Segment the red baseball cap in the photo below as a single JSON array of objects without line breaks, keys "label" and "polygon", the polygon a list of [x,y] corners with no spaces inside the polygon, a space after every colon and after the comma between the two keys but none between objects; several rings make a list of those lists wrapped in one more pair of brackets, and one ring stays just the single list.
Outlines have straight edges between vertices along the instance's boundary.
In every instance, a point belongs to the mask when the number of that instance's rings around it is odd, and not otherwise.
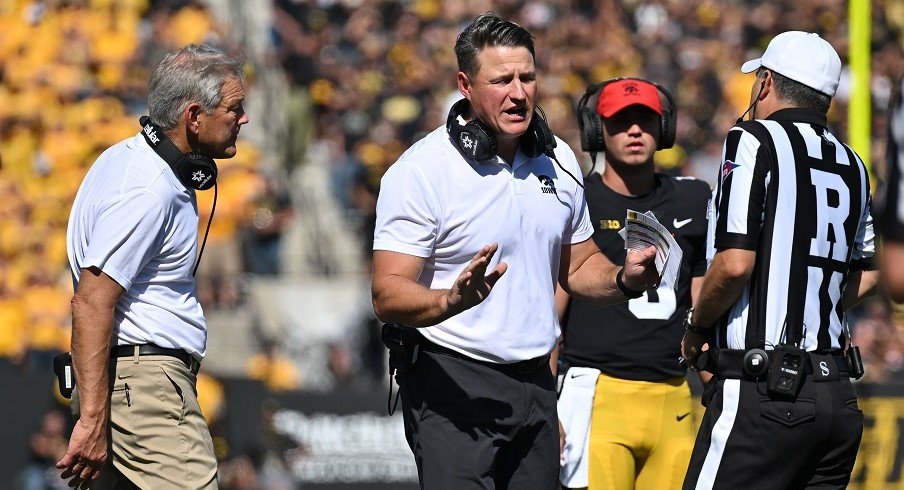
[{"label": "red baseball cap", "polygon": [[597,111],[602,117],[607,118],[632,105],[641,105],[654,111],[662,116],[662,105],[657,88],[651,83],[642,80],[626,79],[608,83],[602,89],[598,98]]}]

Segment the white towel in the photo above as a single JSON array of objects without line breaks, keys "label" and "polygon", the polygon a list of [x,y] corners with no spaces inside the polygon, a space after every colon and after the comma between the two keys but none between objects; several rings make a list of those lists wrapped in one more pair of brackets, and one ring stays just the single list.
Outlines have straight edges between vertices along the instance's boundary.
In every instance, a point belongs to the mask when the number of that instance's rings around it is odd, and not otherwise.
[{"label": "white towel", "polygon": [[563,486],[573,488],[588,487],[588,457],[591,416],[592,412],[596,381],[600,373],[599,369],[583,367],[572,367],[567,371],[558,402],[558,415],[566,434],[564,449],[560,464],[560,480]]}]

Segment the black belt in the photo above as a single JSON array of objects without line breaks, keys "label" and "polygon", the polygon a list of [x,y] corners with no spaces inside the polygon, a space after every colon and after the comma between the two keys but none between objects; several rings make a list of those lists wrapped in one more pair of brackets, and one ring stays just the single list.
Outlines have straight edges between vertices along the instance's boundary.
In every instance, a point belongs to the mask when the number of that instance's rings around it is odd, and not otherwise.
[{"label": "black belt", "polygon": [[[200,361],[196,360],[193,356],[183,349],[165,348],[152,344],[143,344],[138,346],[138,356],[166,356],[173,357],[183,362],[186,366],[193,374],[197,374],[200,368]],[[115,347],[111,351],[111,358],[131,357],[135,355],[135,345],[123,345]]]},{"label": "black belt", "polygon": [[[750,379],[744,372],[744,358],[748,351],[731,349],[714,349],[708,355],[709,359],[704,369],[723,379]],[[851,371],[848,359],[840,350],[823,354],[807,352],[808,361],[805,366],[806,373],[813,374],[813,365],[818,365],[820,361],[834,362],[840,376],[850,376]],[[766,350],[767,354],[772,352]]]},{"label": "black belt", "polygon": [[510,375],[515,374],[526,374],[536,372],[545,366],[548,367],[549,359],[549,355],[545,355],[530,359],[511,363],[497,363],[475,359],[466,355],[432,342],[423,337],[420,341],[420,348],[422,351],[447,355],[461,360],[489,367],[496,370]]}]

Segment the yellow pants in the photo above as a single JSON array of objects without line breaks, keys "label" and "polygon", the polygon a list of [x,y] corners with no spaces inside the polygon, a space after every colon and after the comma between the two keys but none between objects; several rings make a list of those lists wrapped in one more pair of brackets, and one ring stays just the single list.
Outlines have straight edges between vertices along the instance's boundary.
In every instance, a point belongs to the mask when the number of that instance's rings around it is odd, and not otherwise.
[{"label": "yellow pants", "polygon": [[589,489],[624,490],[664,490],[681,488],[693,447],[695,426],[693,421],[691,396],[687,381],[683,377],[656,382],[626,380],[600,374],[595,391],[589,445]]}]

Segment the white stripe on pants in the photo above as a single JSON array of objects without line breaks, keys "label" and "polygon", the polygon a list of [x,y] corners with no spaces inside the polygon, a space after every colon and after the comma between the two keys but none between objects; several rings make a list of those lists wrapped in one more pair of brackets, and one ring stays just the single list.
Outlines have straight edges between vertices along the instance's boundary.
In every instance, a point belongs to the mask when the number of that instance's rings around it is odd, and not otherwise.
[{"label": "white stripe on pants", "polygon": [[696,490],[712,489],[722,458],[728,438],[733,427],[737,413],[740,394],[740,379],[726,379],[723,386],[722,410],[712,430],[709,448],[696,484]]}]

